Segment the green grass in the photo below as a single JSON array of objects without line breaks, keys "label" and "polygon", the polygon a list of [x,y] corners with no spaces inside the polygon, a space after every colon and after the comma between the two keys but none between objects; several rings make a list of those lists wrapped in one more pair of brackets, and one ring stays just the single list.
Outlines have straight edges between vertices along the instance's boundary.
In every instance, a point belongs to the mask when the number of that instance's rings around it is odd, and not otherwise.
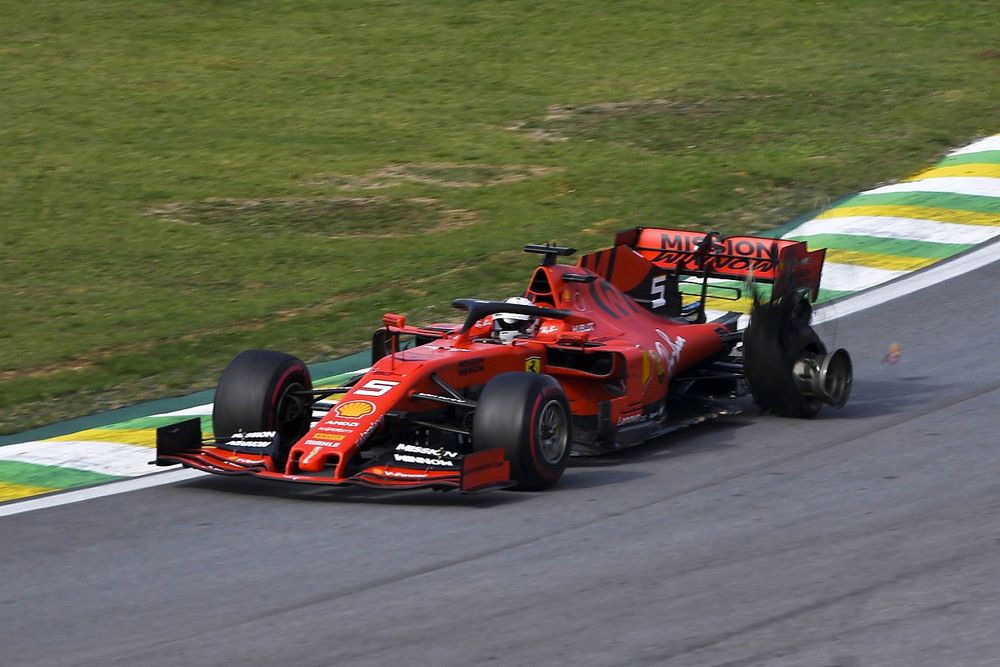
[{"label": "green grass", "polygon": [[955,146],[1000,130],[1000,42],[994,2],[876,2],[720,2],[461,0],[317,2],[94,2],[0,0],[0,148],[0,431],[10,431],[101,408],[210,386],[229,358],[245,346],[274,347],[316,361],[363,347],[382,310],[405,312],[413,322],[447,317],[451,298],[516,294],[535,260],[517,251],[522,243],[554,240],[586,250],[603,246],[614,230],[639,223],[709,227],[729,232],[767,229],[849,193],[911,174]]}]

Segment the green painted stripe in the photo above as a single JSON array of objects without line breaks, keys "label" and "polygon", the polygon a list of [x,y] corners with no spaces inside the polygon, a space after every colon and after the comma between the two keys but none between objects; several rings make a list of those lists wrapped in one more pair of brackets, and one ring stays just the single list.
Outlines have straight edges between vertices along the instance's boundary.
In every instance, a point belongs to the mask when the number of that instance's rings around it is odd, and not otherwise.
[{"label": "green painted stripe", "polygon": [[925,192],[902,192],[898,193],[862,194],[851,197],[839,202],[836,208],[859,206],[877,206],[882,205],[891,206],[902,205],[949,209],[987,213],[995,213],[1000,214],[1000,197],[993,197],[947,193]]},{"label": "green painted stripe", "polygon": [[874,254],[935,259],[941,259],[949,257],[972,248],[973,244],[954,244],[894,239],[869,236],[860,236],[833,234],[820,234],[807,236],[792,236],[794,240],[806,241],[813,248],[824,248],[864,252]]},{"label": "green painted stripe", "polygon": [[321,363],[309,365],[310,372],[313,377],[321,377],[337,376],[341,374],[348,374],[357,369],[369,366],[371,361],[371,350],[367,349],[339,359]]},{"label": "green painted stripe", "polygon": [[4,482],[55,489],[64,489],[97,484],[124,479],[124,477],[103,474],[99,473],[56,466],[35,464],[16,461],[0,460],[0,482]]},{"label": "green painted stripe", "polygon": [[[350,379],[358,375],[357,370],[360,370],[360,366],[359,369],[353,371],[326,377],[313,378],[314,385],[319,386],[339,386]],[[370,363],[370,358],[368,360]]]},{"label": "green painted stripe", "polygon": [[[708,297],[728,300],[736,294],[728,289],[720,289],[713,292],[713,286],[738,288],[743,291],[743,296],[749,298],[750,294],[745,291],[745,283],[737,281],[719,281],[709,285]],[[820,288],[816,303],[835,299],[854,293],[853,291],[842,291]],[[682,294],[689,296],[700,296],[700,286],[683,283],[680,287]],[[768,298],[770,294],[772,285],[760,283],[755,286],[763,298]],[[715,308],[723,308],[722,304],[717,304]],[[736,304],[737,300],[732,302]]]},{"label": "green painted stripe", "polygon": [[[153,416],[149,417],[143,417],[116,424],[102,426],[97,428],[111,430],[132,430],[155,429],[172,424],[177,423],[180,418],[176,416]],[[201,416],[202,422],[202,428],[211,430],[211,415]]]},{"label": "green painted stripe", "polygon": [[1000,150],[992,150],[973,153],[967,153],[949,157],[936,164],[935,167],[942,167],[969,164],[1000,164]]},{"label": "green painted stripe", "polygon": [[[830,301],[856,293],[854,290],[846,291],[842,291],[820,288],[817,295],[816,303],[820,303]],[[770,286],[767,286],[767,290],[764,294],[770,295]]]}]

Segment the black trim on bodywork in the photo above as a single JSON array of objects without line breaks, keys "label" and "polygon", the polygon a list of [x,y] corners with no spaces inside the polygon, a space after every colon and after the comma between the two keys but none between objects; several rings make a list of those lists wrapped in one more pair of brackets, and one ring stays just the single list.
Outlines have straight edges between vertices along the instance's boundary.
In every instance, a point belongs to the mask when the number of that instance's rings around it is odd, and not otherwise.
[{"label": "black trim on bodywork", "polygon": [[199,449],[202,445],[201,418],[191,419],[161,427],[156,430],[156,445],[157,455],[191,451]]},{"label": "black trim on bodywork", "polygon": [[557,319],[564,319],[570,316],[571,312],[567,310],[549,308],[498,301],[488,301],[472,299],[457,299],[451,303],[453,307],[469,311],[459,333],[466,333],[479,320],[488,315],[499,313],[510,313]]},{"label": "black trim on bodywork", "polygon": [[542,266],[551,266],[556,264],[556,258],[560,256],[569,256],[576,252],[574,248],[557,246],[550,244],[541,245],[537,244],[529,244],[522,247],[525,252],[543,254]]}]

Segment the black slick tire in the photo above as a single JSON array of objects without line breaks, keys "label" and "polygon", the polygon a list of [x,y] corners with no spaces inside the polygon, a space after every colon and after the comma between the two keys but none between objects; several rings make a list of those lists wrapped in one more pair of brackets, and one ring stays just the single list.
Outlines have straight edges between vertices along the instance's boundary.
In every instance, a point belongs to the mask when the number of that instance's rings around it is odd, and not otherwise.
[{"label": "black slick tire", "polygon": [[572,420],[567,399],[559,383],[551,376],[525,372],[502,373],[491,379],[485,386],[479,398],[473,424],[473,447],[477,452],[502,446],[511,467],[511,478],[515,483],[514,490],[542,490],[555,484],[561,477],[568,463],[572,440]]},{"label": "black slick tire", "polygon": [[311,403],[308,399],[293,395],[296,391],[312,389],[311,377],[304,362],[288,354],[267,350],[246,350],[235,357],[222,373],[216,390],[212,417],[213,431],[216,438],[225,439],[238,432],[278,431],[279,437],[279,454],[277,463],[281,465],[289,447],[308,431],[311,421]]}]

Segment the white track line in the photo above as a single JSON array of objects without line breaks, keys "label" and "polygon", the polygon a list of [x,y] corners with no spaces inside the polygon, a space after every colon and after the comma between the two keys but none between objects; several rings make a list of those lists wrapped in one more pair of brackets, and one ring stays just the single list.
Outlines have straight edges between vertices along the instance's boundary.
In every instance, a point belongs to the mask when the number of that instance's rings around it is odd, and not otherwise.
[{"label": "white track line", "polygon": [[5,505],[0,505],[0,517],[69,504],[102,497],[169,484],[207,475],[208,473],[187,469],[180,469],[118,482],[24,500]]}]

